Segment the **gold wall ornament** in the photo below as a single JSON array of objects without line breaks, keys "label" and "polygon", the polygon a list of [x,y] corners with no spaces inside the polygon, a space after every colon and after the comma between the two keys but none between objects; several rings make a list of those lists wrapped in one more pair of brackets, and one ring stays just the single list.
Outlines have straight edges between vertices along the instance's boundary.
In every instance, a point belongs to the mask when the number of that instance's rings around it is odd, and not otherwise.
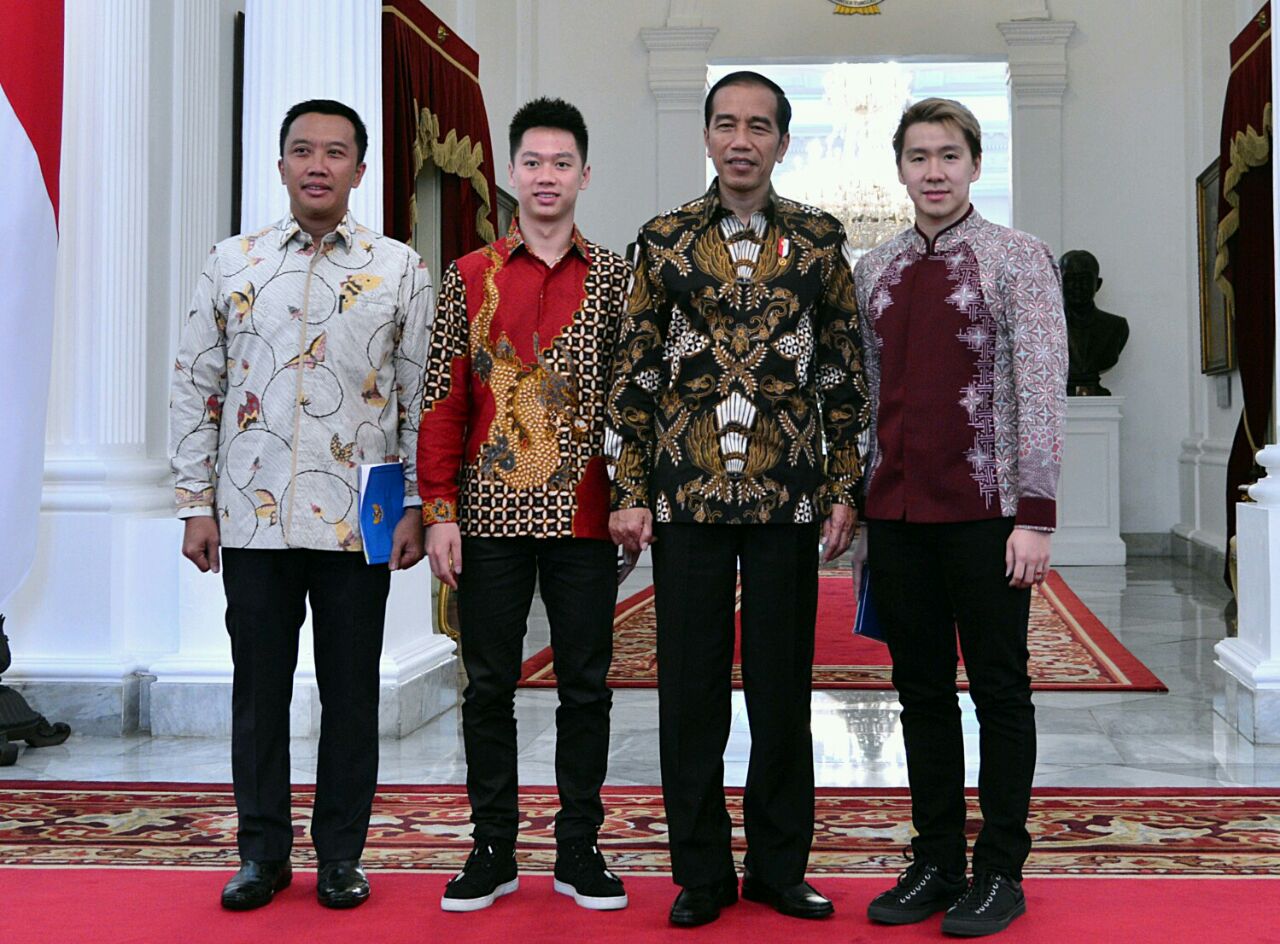
[{"label": "gold wall ornament", "polygon": [[437,39],[440,43],[446,41],[451,35],[449,31],[442,25],[437,28]]},{"label": "gold wall ornament", "polygon": [[827,0],[835,6],[834,15],[876,15],[882,12],[880,7],[884,0]]}]

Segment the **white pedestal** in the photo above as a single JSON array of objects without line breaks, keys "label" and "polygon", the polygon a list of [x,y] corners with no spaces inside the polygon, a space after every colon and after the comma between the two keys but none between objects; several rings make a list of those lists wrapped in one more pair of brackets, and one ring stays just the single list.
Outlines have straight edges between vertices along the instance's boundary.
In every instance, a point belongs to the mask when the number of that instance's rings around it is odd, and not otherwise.
[{"label": "white pedestal", "polygon": [[1270,445],[1259,453],[1259,463],[1267,467],[1269,475],[1249,490],[1256,503],[1237,504],[1239,637],[1225,639],[1216,645],[1217,663],[1225,675],[1225,697],[1215,707],[1235,729],[1255,744],[1280,745],[1280,446]]},{"label": "white pedestal", "polygon": [[1126,548],[1120,536],[1119,463],[1119,438],[1124,397],[1069,397],[1063,463],[1058,493],[1058,528],[1052,543],[1053,563],[1063,565],[1123,565],[1126,560]]}]

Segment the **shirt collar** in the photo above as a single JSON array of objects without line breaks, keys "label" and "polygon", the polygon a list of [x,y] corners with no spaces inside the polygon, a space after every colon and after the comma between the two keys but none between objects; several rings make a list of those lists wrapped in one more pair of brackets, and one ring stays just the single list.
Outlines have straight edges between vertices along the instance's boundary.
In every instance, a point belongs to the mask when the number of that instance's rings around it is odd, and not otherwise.
[{"label": "shirt collar", "polygon": [[971,203],[965,215],[939,232],[930,240],[916,225],[911,231],[914,245],[921,251],[927,253],[940,253],[945,252],[964,242],[974,231],[984,225],[985,220]]},{"label": "shirt collar", "polygon": [[[719,182],[717,177],[712,182],[705,196],[705,203],[701,220],[702,226],[706,227],[718,222],[721,218],[732,212],[721,203],[719,192]],[[778,196],[770,184],[765,205],[760,211],[770,223],[774,223]]]},{"label": "shirt collar", "polygon": [[[525,243],[519,224],[518,212],[513,218],[503,241],[506,247],[508,258],[521,247],[532,256]],[[591,264],[591,253],[587,242],[575,224],[572,232],[570,248],[578,253],[587,264]]]},{"label": "shirt collar", "polygon": [[[277,225],[280,233],[279,246],[283,249],[294,237],[299,237],[304,240],[304,245],[309,245],[309,239],[294,215],[290,215],[284,219]],[[350,250],[354,243],[354,236],[357,225],[348,209],[334,231],[338,240],[342,241],[346,249]]]}]

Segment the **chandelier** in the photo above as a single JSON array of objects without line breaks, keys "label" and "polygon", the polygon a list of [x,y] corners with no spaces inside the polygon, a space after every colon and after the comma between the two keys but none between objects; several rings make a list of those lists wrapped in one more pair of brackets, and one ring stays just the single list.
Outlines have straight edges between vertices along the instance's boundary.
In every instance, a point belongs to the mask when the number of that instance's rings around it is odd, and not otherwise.
[{"label": "chandelier", "polygon": [[798,199],[832,213],[843,224],[855,258],[913,223],[914,209],[898,177],[891,142],[905,106],[910,102],[911,75],[895,63],[860,64],[840,63],[829,67],[824,77],[824,104],[828,115],[833,116],[831,130],[825,137],[809,141],[792,170],[799,187]]}]

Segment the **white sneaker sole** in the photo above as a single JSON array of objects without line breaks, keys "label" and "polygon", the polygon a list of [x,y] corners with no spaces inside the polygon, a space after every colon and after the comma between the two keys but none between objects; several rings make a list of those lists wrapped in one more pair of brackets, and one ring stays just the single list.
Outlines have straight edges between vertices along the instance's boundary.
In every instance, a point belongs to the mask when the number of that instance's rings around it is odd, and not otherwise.
[{"label": "white sneaker sole", "polygon": [[553,881],[554,891],[573,898],[576,904],[586,909],[602,911],[623,909],[628,906],[628,898],[626,894],[610,897],[594,897],[582,895],[571,885],[557,879]]},{"label": "white sneaker sole", "polygon": [[470,899],[460,899],[441,897],[441,910],[448,912],[470,912],[484,909],[492,905],[498,898],[516,891],[519,886],[519,877],[496,887],[494,891],[488,895]]}]

